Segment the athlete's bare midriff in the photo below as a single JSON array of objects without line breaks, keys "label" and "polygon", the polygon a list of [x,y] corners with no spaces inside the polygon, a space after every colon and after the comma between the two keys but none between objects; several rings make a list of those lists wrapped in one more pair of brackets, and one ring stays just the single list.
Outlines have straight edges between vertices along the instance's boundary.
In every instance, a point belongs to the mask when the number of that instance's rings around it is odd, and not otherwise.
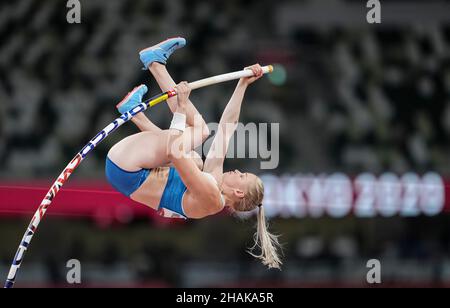
[{"label": "athlete's bare midriff", "polygon": [[[159,205],[167,183],[170,167],[160,167],[152,169],[146,180],[130,197],[133,200],[148,206],[156,210],[158,210]],[[185,213],[188,217],[196,218],[214,214],[218,212],[217,207],[213,210],[209,211],[205,211],[205,207],[198,204],[197,198],[188,191],[186,191],[183,197],[183,206]],[[220,196],[220,192],[218,191],[218,196]],[[218,197],[219,202],[220,204],[220,197]]]},{"label": "athlete's bare midriff", "polygon": [[160,167],[156,168],[153,168],[150,173],[146,180],[130,197],[133,200],[146,205],[156,210],[157,210],[167,182],[169,173],[169,167]]}]

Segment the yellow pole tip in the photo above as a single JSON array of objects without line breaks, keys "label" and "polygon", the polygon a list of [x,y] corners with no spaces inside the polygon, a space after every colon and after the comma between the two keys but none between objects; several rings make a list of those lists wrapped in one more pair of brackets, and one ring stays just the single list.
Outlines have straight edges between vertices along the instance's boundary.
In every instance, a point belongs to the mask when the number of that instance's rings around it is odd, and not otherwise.
[{"label": "yellow pole tip", "polygon": [[268,65],[269,73],[272,73],[274,69],[272,65]]}]

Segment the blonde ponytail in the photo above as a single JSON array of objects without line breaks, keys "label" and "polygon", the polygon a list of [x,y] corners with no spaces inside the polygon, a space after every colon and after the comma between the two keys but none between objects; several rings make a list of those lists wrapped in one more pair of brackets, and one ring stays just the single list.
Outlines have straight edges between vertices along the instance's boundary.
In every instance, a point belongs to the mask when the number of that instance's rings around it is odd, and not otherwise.
[{"label": "blonde ponytail", "polygon": [[[275,268],[279,269],[282,264],[278,251],[281,247],[278,240],[278,236],[271,234],[268,230],[264,211],[264,207],[260,204],[257,216],[257,230],[254,236],[255,244],[250,248],[249,253],[253,256],[263,261],[261,262],[270,268]],[[258,255],[253,253],[253,250],[258,247],[259,247],[262,252]]]},{"label": "blonde ponytail", "polygon": [[[248,190],[244,198],[241,199],[239,203],[234,206],[234,209],[239,212],[246,212],[254,210],[257,207],[259,207],[257,218],[257,230],[254,236],[255,244],[247,251],[253,256],[261,260],[263,264],[271,268],[275,268],[279,269],[282,263],[280,259],[278,251],[281,250],[281,246],[276,235],[270,233],[267,227],[264,209],[262,205],[264,194],[264,186],[262,180],[256,176],[256,181]],[[261,252],[260,254],[254,254],[253,251],[257,248],[259,248]]]}]

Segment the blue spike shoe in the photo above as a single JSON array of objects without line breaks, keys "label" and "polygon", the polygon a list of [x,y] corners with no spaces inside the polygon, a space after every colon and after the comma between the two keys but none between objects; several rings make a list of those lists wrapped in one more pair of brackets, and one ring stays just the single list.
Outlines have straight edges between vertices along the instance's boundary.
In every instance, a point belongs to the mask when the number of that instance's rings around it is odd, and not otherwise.
[{"label": "blue spike shoe", "polygon": [[123,114],[131,110],[137,106],[142,103],[142,97],[147,93],[148,89],[146,85],[141,85],[137,87],[136,87],[130,92],[127,95],[121,102],[116,105],[116,107],[121,114]]},{"label": "blue spike shoe", "polygon": [[150,64],[154,62],[157,62],[165,65],[167,61],[170,56],[174,51],[183,47],[186,45],[186,40],[181,37],[177,37],[173,38],[170,38],[156,45],[144,49],[139,52],[140,58],[144,66],[144,69],[147,69]]}]

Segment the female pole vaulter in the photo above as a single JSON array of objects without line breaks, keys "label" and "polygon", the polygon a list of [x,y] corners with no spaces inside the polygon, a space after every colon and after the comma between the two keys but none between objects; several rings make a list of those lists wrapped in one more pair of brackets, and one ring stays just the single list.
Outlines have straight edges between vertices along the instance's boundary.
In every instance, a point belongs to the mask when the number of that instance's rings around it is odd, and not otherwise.
[{"label": "female pole vaulter", "polygon": [[[230,140],[236,129],[246,88],[264,74],[259,64],[247,68],[253,71],[253,77],[241,78],[221,117],[218,129],[204,164],[199,155],[192,150],[202,144],[210,134],[205,122],[189,99],[190,89],[188,83],[182,82],[176,85],[166,69],[165,65],[172,52],[186,45],[186,40],[182,38],[172,38],[141,51],[140,58],[145,67],[149,69],[162,91],[169,91],[174,88],[178,96],[170,98],[167,102],[174,115],[169,130],[164,130],[156,126],[141,112],[132,120],[142,132],[124,138],[110,149],[106,161],[106,178],[115,189],[133,200],[149,206],[165,217],[200,219],[220,212],[226,207],[233,211],[242,212],[251,211],[258,208],[257,221],[257,230],[254,237],[256,243],[248,252],[270,268],[280,268],[281,262],[278,251],[280,247],[276,236],[270,233],[267,228],[263,204],[264,189],[262,181],[254,174],[235,171],[223,172],[223,165]],[[125,113],[141,103],[143,95],[148,91],[146,85],[140,85],[128,94],[117,106],[119,112]],[[257,246],[261,249],[259,254],[252,253]]]}]

